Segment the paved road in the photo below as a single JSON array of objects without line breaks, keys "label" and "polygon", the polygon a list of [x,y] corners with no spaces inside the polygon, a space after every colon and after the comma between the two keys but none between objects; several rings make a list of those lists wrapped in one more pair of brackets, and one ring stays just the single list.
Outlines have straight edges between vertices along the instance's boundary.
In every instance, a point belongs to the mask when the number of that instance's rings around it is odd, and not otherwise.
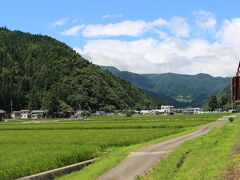
[{"label": "paved road", "polygon": [[217,121],[214,123],[209,124],[201,126],[195,131],[191,133],[174,138],[160,143],[155,144],[142,148],[136,152],[131,153],[128,157],[121,162],[115,167],[108,172],[99,177],[98,180],[133,180],[138,176],[144,175],[144,173],[152,167],[158,162],[164,158],[175,148],[185,142],[189,140],[207,133],[212,129],[219,126],[224,124],[226,121],[221,120],[223,121]]}]

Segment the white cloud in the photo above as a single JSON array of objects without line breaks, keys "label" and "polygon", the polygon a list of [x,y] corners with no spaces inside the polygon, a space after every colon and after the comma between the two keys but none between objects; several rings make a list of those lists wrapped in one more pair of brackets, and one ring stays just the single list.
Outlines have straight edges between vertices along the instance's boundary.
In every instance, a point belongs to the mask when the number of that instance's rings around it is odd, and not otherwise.
[{"label": "white cloud", "polygon": [[111,24],[112,23],[105,25],[100,24],[90,25],[86,26],[86,27],[83,32],[83,35],[87,37],[104,36],[118,36],[122,35],[131,36],[139,36],[144,32],[146,31],[148,27],[146,22],[141,20],[137,21],[124,21],[119,23]]},{"label": "white cloud", "polygon": [[86,26],[84,25],[75,25],[77,26],[73,26],[73,27],[62,32],[61,33],[62,35],[69,36],[78,36],[83,28]]},{"label": "white cloud", "polygon": [[122,70],[126,70],[138,73],[159,73],[172,72],[186,74],[208,73],[217,76],[230,76],[234,74],[237,63],[236,55],[240,53],[240,47],[237,51],[218,43],[209,43],[208,41],[201,39],[184,40],[172,38],[161,41],[151,38],[134,41],[108,40],[93,40],[88,42],[80,52],[81,54],[94,63],[100,65],[105,65],[114,66]]},{"label": "white cloud", "polygon": [[174,36],[175,35],[177,37],[188,37],[190,33],[190,28],[186,18],[178,17],[172,17],[169,22],[169,25],[168,25],[170,29]]},{"label": "white cloud", "polygon": [[[131,21],[129,20],[118,22],[119,23],[100,24],[78,25],[66,30],[60,33],[63,35],[73,36],[77,36],[81,34],[86,37],[91,38],[101,36],[126,36],[139,37],[143,35],[144,33],[149,32],[154,33],[159,35],[161,39],[164,39],[168,37],[168,35],[170,31],[173,36],[180,37],[188,37],[190,32],[190,29],[188,24],[187,19],[180,17],[173,17],[168,21],[162,18],[157,19],[150,21],[139,20]],[[58,24],[63,23],[63,21],[59,21]],[[165,32],[162,28],[164,29],[165,27]],[[166,32],[166,28],[168,32]]]},{"label": "white cloud", "polygon": [[159,30],[155,30],[154,33],[158,34],[160,38],[161,39],[165,39],[169,38],[169,36],[166,32]]},{"label": "white cloud", "polygon": [[167,26],[168,24],[167,20],[166,20],[162,18],[158,18],[158,19],[148,22],[147,23],[149,27],[149,28],[158,27]]},{"label": "white cloud", "polygon": [[210,30],[214,28],[215,28],[216,24],[217,24],[217,20],[216,19],[215,14],[214,14],[211,12],[203,10],[199,10],[201,11],[194,11],[193,14],[194,15],[196,19],[196,23],[198,26],[199,27],[203,30]]},{"label": "white cloud", "polygon": [[51,28],[59,27],[64,25],[68,23],[69,19],[67,18],[64,18],[60,19],[56,21],[49,26]]},{"label": "white cloud", "polygon": [[[158,29],[165,28],[167,28],[172,34],[173,35],[177,37],[188,37],[190,32],[190,28],[186,18],[178,17],[173,17],[168,21],[162,18],[157,19],[152,21],[148,21],[140,20],[132,21],[128,20],[117,23],[110,23],[105,25],[101,24],[94,24],[88,25],[84,28],[83,32],[83,36],[87,37],[106,36],[130,36],[137,37],[142,35],[147,32],[157,32],[162,37],[164,32]],[[167,34],[165,31],[165,38]]]},{"label": "white cloud", "polygon": [[101,19],[106,19],[117,18],[121,18],[122,16],[122,14],[107,14],[103,16],[102,15]]},{"label": "white cloud", "polygon": [[224,20],[222,27],[217,34],[217,38],[219,38],[221,42],[222,43],[228,46],[231,46],[231,48],[237,48],[237,50],[240,46],[240,18],[233,18],[235,19],[228,20]]},{"label": "white cloud", "polygon": [[[217,21],[215,15],[210,12],[201,10],[193,13],[192,25],[187,18],[179,17],[173,17],[168,20],[160,18],[155,20],[149,21],[140,20],[132,21],[127,20],[117,23],[87,25],[80,28],[68,34],[81,35],[92,38],[81,48],[75,48],[75,50],[94,63],[100,65],[105,65],[114,66],[122,70],[126,70],[138,73],[160,73],[171,72],[185,74],[207,73],[216,76],[230,76],[234,75],[238,64],[240,51],[240,18],[236,18],[222,21],[221,27]],[[113,36],[132,36],[136,40],[123,40],[119,38],[109,39],[94,39],[94,37],[100,38],[103,36],[109,38]],[[211,35],[210,41],[206,38]],[[148,32],[152,33],[144,36]],[[155,37],[159,34],[159,38]],[[148,36],[154,34],[154,36]]]}]

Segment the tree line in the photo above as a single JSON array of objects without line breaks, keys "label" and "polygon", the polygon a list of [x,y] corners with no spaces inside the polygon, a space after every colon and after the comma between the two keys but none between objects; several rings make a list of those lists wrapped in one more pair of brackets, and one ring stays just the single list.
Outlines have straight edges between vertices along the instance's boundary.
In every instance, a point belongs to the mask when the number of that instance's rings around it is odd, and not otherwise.
[{"label": "tree line", "polygon": [[[210,96],[207,103],[205,104],[204,109],[210,111],[214,111],[215,109],[219,109],[219,108],[224,111],[228,111],[228,110],[232,109],[231,92],[231,87],[230,85],[224,89],[224,91],[215,95]],[[239,109],[240,111],[240,106]]]}]

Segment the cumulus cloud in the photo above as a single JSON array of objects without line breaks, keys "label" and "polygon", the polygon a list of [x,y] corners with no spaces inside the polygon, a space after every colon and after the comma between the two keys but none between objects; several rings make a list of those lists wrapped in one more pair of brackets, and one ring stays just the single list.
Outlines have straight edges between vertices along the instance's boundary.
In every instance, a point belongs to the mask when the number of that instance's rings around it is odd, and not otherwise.
[{"label": "cumulus cloud", "polygon": [[177,38],[172,38],[161,41],[151,38],[134,41],[108,40],[105,39],[89,41],[80,52],[81,54],[94,63],[100,65],[107,65],[114,66],[122,70],[126,70],[138,73],[161,73],[172,72],[184,74],[209,73],[216,76],[229,76],[234,74],[235,70],[235,64],[237,65],[236,55],[240,53],[240,49],[234,50],[219,43],[209,43],[208,41],[201,39],[184,40]]},{"label": "cumulus cloud", "polygon": [[[87,25],[77,30],[78,35],[82,30],[83,36],[92,38],[81,48],[75,48],[75,50],[94,63],[100,65],[105,65],[114,66],[122,70],[126,70],[138,73],[162,73],[171,72],[185,74],[207,73],[216,76],[230,76],[234,75],[239,60],[240,48],[240,18],[228,19],[217,25],[216,17],[213,13],[201,10],[193,13],[193,21],[197,23],[189,24],[188,18],[180,17],[173,17],[168,20],[161,18],[150,21],[139,20],[133,21],[124,21],[117,23]],[[212,35],[211,41],[201,34],[193,35],[197,33],[192,27],[197,25],[199,31],[203,31]],[[134,40],[125,40],[118,38],[111,39],[112,36],[125,36],[135,37]],[[154,36],[142,36],[148,32],[154,33]],[[155,38],[157,34],[160,38]],[[94,37],[98,37],[96,40]]]},{"label": "cumulus cloud", "polygon": [[169,34],[163,31],[159,30],[155,30],[154,33],[155,33],[160,36],[158,37],[161,39],[165,39],[169,38]]},{"label": "cumulus cloud", "polygon": [[218,33],[217,34],[217,38],[219,38],[222,43],[226,45],[231,46],[233,48],[237,48],[237,50],[240,46],[240,18],[233,18],[235,19],[228,20],[224,20],[223,23],[222,27]]},{"label": "cumulus cloud", "polygon": [[125,21],[118,23],[113,24],[111,23],[106,25],[98,24],[88,25],[83,31],[83,35],[87,37],[104,36],[118,36],[122,35],[131,36],[140,36],[143,32],[147,30],[148,27],[146,22],[141,20],[137,20],[139,21]]},{"label": "cumulus cloud", "polygon": [[86,26],[84,25],[75,25],[77,26],[73,26],[73,27],[62,32],[61,33],[62,35],[67,36],[78,36],[83,28]]},{"label": "cumulus cloud", "polygon": [[196,23],[198,26],[199,27],[203,30],[210,30],[214,29],[217,23],[217,21],[214,13],[208,11],[202,10],[198,11],[194,11],[193,14],[194,15],[196,19]]},{"label": "cumulus cloud", "polygon": [[91,24],[86,26],[83,31],[83,36],[87,37],[108,36],[127,36],[138,37],[142,35],[147,32],[157,33],[158,34],[162,37],[166,37],[167,33],[165,32],[164,31],[165,35],[163,35],[163,31],[160,29],[163,28],[168,29],[171,33],[173,36],[180,37],[188,37],[190,32],[190,28],[186,18],[178,17],[172,17],[169,21],[165,19],[161,18],[152,21],[148,21],[140,20],[132,21],[128,20],[116,23],[102,24]]},{"label": "cumulus cloud", "polygon": [[60,19],[56,21],[49,25],[51,26],[48,27],[52,28],[59,27],[64,25],[68,23],[69,19],[67,18],[64,18]]},{"label": "cumulus cloud", "polygon": [[167,21],[161,18],[156,20],[147,22],[147,21],[140,20],[132,21],[129,20],[120,22],[118,23],[110,23],[105,25],[101,24],[97,24],[87,25],[83,31],[83,35],[87,37],[106,36],[131,36],[135,37],[139,36],[155,27],[158,27],[163,26],[167,24]]},{"label": "cumulus cloud", "polygon": [[157,19],[152,21],[145,21],[141,20],[131,21],[128,20],[117,23],[101,24],[91,24],[86,26],[83,31],[83,35],[87,37],[106,36],[130,36],[137,37],[142,35],[147,32],[164,32],[162,31],[156,31],[156,29],[163,28],[167,28],[171,31],[174,36],[181,37],[186,37],[189,35],[190,29],[188,23],[186,19],[181,17],[173,17],[168,21],[162,18]]},{"label": "cumulus cloud", "polygon": [[[178,17],[172,17],[169,21],[165,19],[161,18],[150,21],[138,20],[133,21],[127,20],[116,23],[102,24],[89,24],[85,26],[81,25],[74,26],[71,28],[61,33],[63,35],[72,35],[76,36],[81,34],[80,33],[82,30],[82,35],[86,37],[91,38],[105,36],[105,37],[110,36],[124,36],[139,37],[148,32],[155,33],[161,36],[159,37],[162,38],[166,38],[170,32],[172,36],[179,37],[188,37],[190,32],[190,28],[186,18]],[[169,32],[165,32],[161,29],[168,29]]]},{"label": "cumulus cloud", "polygon": [[190,33],[190,28],[186,18],[178,17],[172,17],[169,22],[168,25],[168,26],[172,32],[173,34],[174,35],[178,37],[188,37]]}]

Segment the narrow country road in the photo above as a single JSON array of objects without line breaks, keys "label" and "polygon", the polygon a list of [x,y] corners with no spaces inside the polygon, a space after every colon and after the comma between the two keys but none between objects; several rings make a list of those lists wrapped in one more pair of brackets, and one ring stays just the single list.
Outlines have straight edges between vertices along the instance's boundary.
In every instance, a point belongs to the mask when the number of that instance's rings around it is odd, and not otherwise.
[{"label": "narrow country road", "polygon": [[98,178],[98,180],[133,180],[138,176],[144,175],[144,173],[152,167],[158,162],[164,158],[175,148],[185,142],[189,140],[207,133],[214,128],[223,125],[226,121],[222,120],[221,121],[217,121],[214,123],[208,124],[201,126],[195,131],[191,133],[174,138],[163,142],[147,146],[147,147],[142,148],[136,152],[131,153],[127,158],[122,161],[115,167]]}]

